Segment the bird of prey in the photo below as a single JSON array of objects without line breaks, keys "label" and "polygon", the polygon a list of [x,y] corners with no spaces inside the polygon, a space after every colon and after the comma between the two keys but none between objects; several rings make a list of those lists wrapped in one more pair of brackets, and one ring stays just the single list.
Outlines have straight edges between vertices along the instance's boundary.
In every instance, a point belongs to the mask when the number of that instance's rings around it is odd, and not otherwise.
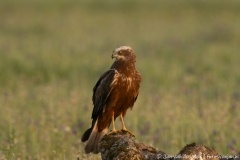
[{"label": "bird of prey", "polygon": [[[99,142],[106,133],[110,134],[117,131],[114,123],[115,119],[119,116],[122,124],[122,130],[128,131],[125,126],[123,118],[126,114],[128,108],[133,108],[133,107],[138,95],[141,81],[141,75],[135,67],[136,57],[132,48],[128,46],[122,46],[115,49],[112,54],[112,58],[116,58],[110,69],[103,73],[97,82],[93,89],[93,94],[92,99],[94,107],[92,113],[92,127],[85,131],[81,140],[83,142],[87,141],[85,148],[85,152],[88,153],[92,152],[96,154],[99,153]],[[108,133],[108,128],[112,122],[112,132]]]}]

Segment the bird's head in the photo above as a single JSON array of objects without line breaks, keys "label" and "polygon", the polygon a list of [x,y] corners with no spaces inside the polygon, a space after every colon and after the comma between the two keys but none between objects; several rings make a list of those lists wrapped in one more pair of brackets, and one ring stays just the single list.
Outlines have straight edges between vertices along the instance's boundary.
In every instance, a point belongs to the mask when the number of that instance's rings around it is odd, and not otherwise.
[{"label": "bird's head", "polygon": [[131,61],[135,62],[136,57],[132,48],[128,46],[123,46],[119,47],[114,50],[113,49],[112,58],[115,58],[117,62],[118,61],[120,60],[125,61]]}]

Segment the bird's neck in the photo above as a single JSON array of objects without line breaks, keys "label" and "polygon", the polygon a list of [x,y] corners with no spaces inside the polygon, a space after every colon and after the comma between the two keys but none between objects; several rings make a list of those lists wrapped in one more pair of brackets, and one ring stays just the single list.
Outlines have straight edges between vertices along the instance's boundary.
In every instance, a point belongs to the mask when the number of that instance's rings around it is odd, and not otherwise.
[{"label": "bird's neck", "polygon": [[135,66],[134,62],[126,61],[128,62],[124,61],[118,61],[120,60],[116,61],[115,61],[112,66],[111,69],[115,69],[121,74],[125,74],[125,76],[131,76],[132,72],[133,71],[135,70]]}]

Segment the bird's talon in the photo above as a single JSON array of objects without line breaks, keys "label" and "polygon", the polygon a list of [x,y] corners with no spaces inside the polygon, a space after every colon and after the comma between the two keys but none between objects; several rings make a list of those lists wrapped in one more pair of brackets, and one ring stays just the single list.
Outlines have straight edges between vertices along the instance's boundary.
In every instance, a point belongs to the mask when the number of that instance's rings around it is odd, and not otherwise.
[{"label": "bird's talon", "polygon": [[117,133],[117,131],[115,130],[113,130],[106,134],[107,135],[111,135],[109,134]]},{"label": "bird's talon", "polygon": [[131,132],[127,130],[123,129],[120,131],[127,132],[131,135],[135,137],[135,135]]}]

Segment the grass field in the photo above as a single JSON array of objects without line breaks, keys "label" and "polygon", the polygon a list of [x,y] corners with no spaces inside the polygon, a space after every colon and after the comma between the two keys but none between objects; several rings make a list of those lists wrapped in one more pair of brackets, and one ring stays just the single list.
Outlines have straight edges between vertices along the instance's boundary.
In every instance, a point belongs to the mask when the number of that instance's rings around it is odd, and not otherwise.
[{"label": "grass field", "polygon": [[[240,149],[240,19],[240,2],[236,0],[223,1],[211,0],[181,0],[165,1],[151,0],[147,1],[141,0],[88,1],[46,0],[0,0],[0,159],[33,159],[40,160],[51,159],[70,160],[75,159],[79,155],[81,159],[99,159],[101,155],[84,155],[83,149],[84,145],[80,140],[83,133],[90,125],[91,121],[92,101],[91,103],[92,89],[101,74],[109,68],[113,62],[111,55],[113,49],[122,45],[129,45],[134,49],[137,56],[137,61],[136,65],[143,78],[140,94],[133,110],[128,112],[125,120],[127,128],[135,134],[137,142],[143,142],[167,153],[172,155],[177,153],[186,144],[197,142],[216,149],[219,154],[232,155],[237,153]],[[116,127],[120,129],[119,119]]]}]

